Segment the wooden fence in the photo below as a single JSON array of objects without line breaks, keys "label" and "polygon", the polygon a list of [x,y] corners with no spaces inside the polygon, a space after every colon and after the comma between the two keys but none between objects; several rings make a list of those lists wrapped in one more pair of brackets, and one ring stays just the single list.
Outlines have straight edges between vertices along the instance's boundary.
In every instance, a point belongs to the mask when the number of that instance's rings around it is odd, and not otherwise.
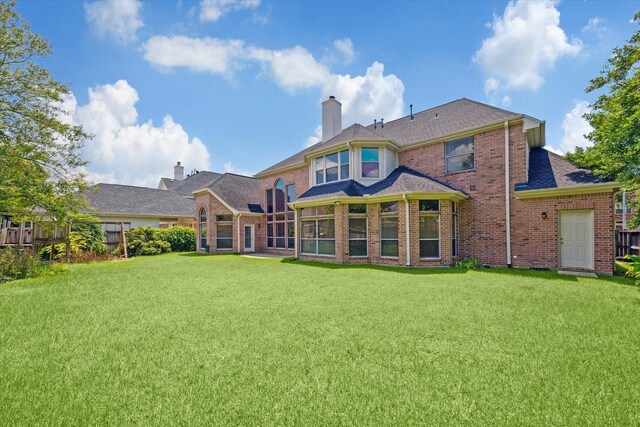
[{"label": "wooden fence", "polygon": [[625,231],[615,230],[615,238],[616,258],[622,258],[627,255],[640,255],[640,231]]}]

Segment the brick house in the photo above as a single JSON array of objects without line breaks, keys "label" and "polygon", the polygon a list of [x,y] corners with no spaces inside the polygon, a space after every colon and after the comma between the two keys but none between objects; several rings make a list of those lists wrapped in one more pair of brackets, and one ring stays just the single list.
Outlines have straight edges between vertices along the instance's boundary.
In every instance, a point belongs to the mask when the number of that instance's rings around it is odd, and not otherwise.
[{"label": "brick house", "polygon": [[386,123],[382,121],[366,126],[355,124],[342,129],[340,104],[333,96],[323,103],[322,141],[264,170],[253,177],[225,174],[194,192],[199,234],[198,248],[214,253],[255,251],[290,255],[302,259],[348,264],[365,263],[405,266],[451,266],[458,258],[475,257],[487,265],[583,271],[611,274],[613,269],[614,195],[620,185],[601,180],[590,171],[576,168],[545,148],[545,122],[529,116],[508,111],[464,98]]}]

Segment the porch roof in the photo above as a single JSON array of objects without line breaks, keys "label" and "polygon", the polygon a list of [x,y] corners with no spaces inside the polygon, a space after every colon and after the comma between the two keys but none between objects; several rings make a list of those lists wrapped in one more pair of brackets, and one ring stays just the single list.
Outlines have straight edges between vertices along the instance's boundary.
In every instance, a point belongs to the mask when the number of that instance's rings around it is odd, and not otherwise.
[{"label": "porch roof", "polygon": [[300,196],[296,201],[291,203],[291,206],[315,204],[319,202],[350,199],[354,202],[376,201],[386,199],[398,199],[404,196],[409,198],[426,197],[461,200],[469,197],[463,192],[407,167],[402,166],[397,168],[385,179],[369,186],[364,185],[353,180],[349,180],[315,186],[311,188]]}]

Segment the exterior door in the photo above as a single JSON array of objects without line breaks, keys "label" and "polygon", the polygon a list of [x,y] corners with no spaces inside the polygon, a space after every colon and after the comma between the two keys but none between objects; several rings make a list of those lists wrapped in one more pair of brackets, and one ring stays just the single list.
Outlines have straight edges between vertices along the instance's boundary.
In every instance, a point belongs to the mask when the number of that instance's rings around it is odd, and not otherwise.
[{"label": "exterior door", "polygon": [[594,270],[594,236],[593,211],[565,211],[560,213],[560,232],[559,234],[560,268],[569,268]]},{"label": "exterior door", "polygon": [[255,225],[251,224],[249,225],[245,225],[244,228],[244,252],[253,252],[255,251],[254,244],[255,241],[254,236],[254,226]]}]

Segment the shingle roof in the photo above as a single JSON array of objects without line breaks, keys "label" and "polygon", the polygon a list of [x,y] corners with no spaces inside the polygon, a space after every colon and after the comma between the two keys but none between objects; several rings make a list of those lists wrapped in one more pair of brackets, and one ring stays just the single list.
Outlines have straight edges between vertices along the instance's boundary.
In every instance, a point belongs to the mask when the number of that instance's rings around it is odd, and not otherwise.
[{"label": "shingle roof", "polygon": [[379,122],[374,129],[374,124],[365,126],[358,124],[350,126],[333,138],[327,141],[318,143],[262,171],[258,175],[265,174],[304,162],[305,155],[353,140],[361,139],[373,141],[378,140],[390,140],[400,147],[423,141],[441,138],[460,132],[517,118],[524,115],[495,107],[465,98],[458,100],[445,104],[414,114],[412,119],[408,116],[385,123],[383,128]]},{"label": "shingle roof", "polygon": [[515,184],[515,191],[574,187],[579,185],[605,183],[612,181],[596,177],[592,171],[578,168],[562,158],[562,157],[543,148],[535,148],[530,151],[529,158],[529,171],[528,182]]},{"label": "shingle roof", "polygon": [[149,215],[161,217],[195,217],[195,203],[193,199],[184,197],[172,191],[124,185],[101,183],[88,188],[85,194],[91,208],[87,210],[88,213],[99,214],[144,215]]},{"label": "shingle roof", "polygon": [[426,193],[453,193],[455,192],[464,193],[454,188],[433,179],[428,176],[404,166],[397,168],[385,179],[367,187],[353,180],[344,181],[316,186],[310,189],[299,197],[296,201],[302,201],[317,200],[344,196],[355,197],[368,195],[371,196],[379,196],[417,192]]},{"label": "shingle roof", "polygon": [[174,191],[183,196],[192,197],[192,192],[204,187],[212,181],[222,176],[222,174],[208,171],[200,171],[181,180],[176,180],[169,178],[161,178],[168,190]]},{"label": "shingle roof", "polygon": [[228,173],[226,173],[198,189],[208,188],[221,198],[225,203],[234,209],[239,212],[258,213],[263,213],[260,203],[260,186],[259,182],[256,178]]}]

